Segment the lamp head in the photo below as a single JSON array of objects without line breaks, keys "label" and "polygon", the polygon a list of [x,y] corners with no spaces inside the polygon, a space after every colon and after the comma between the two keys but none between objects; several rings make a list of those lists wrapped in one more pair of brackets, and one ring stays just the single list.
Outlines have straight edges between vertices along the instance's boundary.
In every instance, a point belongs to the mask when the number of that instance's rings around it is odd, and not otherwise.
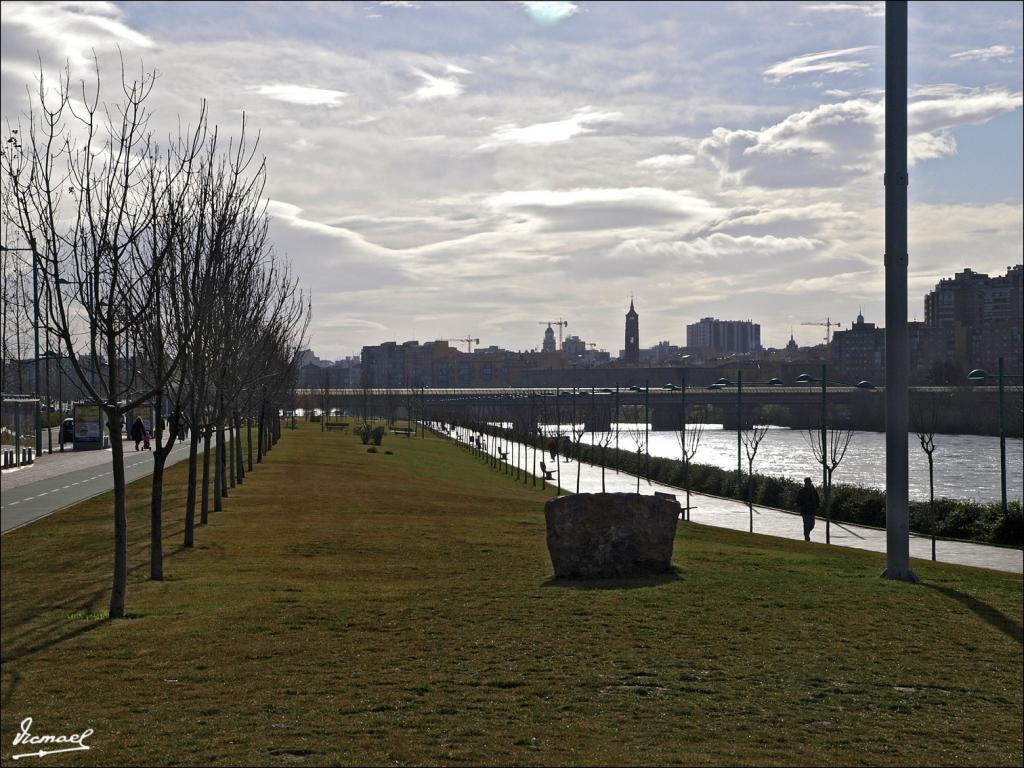
[{"label": "lamp head", "polygon": [[967,379],[971,381],[980,381],[984,380],[990,376],[984,369],[977,368],[970,371],[967,376]]}]

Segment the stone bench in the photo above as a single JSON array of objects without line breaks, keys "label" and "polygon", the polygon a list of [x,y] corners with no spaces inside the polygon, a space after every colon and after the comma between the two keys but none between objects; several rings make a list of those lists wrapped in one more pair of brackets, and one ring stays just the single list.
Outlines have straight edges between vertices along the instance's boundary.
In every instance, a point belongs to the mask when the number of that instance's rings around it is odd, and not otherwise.
[{"label": "stone bench", "polygon": [[545,503],[548,548],[557,578],[607,578],[671,572],[671,561],[676,528],[681,509],[679,503],[669,499],[631,493],[596,493],[560,496]]}]

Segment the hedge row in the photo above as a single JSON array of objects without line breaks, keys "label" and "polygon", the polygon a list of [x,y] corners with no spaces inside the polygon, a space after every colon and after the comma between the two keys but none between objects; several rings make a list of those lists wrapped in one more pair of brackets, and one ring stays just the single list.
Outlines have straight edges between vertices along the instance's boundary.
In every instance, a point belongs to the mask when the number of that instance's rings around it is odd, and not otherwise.
[{"label": "hedge row", "polygon": [[[1020,502],[1010,502],[1005,516],[999,503],[988,504],[940,497],[934,501],[934,512],[928,502],[911,501],[910,506],[910,528],[914,533],[1019,547],[1024,546],[1024,517]],[[579,460],[647,477],[652,481],[685,488],[682,460],[650,456],[649,461],[642,454],[611,448],[605,449],[582,443],[577,447]],[[833,520],[885,528],[885,491],[845,484],[835,484],[832,490],[831,516]],[[689,487],[691,491],[747,501],[749,475],[711,465],[691,464],[689,468]],[[754,473],[749,484],[754,504],[796,511],[795,497],[802,483],[786,478]],[[575,447],[563,436],[562,452],[567,455]],[[535,441],[538,448],[547,449],[548,437],[538,437]],[[492,430],[507,438],[514,437],[506,430]]]}]

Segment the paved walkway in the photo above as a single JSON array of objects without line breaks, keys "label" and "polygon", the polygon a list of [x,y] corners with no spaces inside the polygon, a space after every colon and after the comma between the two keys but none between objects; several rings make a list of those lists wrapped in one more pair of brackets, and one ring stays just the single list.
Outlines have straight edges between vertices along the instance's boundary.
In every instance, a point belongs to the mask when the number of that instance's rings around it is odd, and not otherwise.
[{"label": "paved walkway", "polygon": [[[43,454],[30,466],[2,472],[0,482],[0,532],[7,533],[76,503],[113,489],[110,449],[74,452],[67,449],[64,453]],[[134,452],[134,442],[127,442],[124,457],[126,482],[130,483],[152,473],[152,454],[148,452]],[[176,445],[166,460],[167,467],[187,458],[189,445],[187,441]],[[215,436],[210,444],[217,444]]]},{"label": "paved walkway", "polygon": [[[1020,574],[1024,572],[1024,550],[949,540],[939,539],[936,546],[936,557],[938,561],[986,568]],[[508,459],[512,467],[519,466],[528,472],[535,467],[539,478],[541,460],[549,463],[548,470],[560,470],[561,488],[570,492],[576,490],[577,468],[580,475],[579,491],[583,493],[602,492],[601,467],[559,458],[557,465],[549,459],[546,453],[521,444],[514,443]],[[750,530],[750,512],[744,502],[691,492],[691,522],[743,531]],[[753,533],[803,540],[802,520],[799,514],[780,509],[755,505],[753,515]],[[886,530],[832,521],[830,536],[831,544],[884,553],[886,549]],[[610,492],[637,492],[637,476],[609,469],[605,473],[605,491]],[[910,557],[931,560],[931,537],[910,534]],[[647,494],[659,492],[674,494],[685,507],[685,490],[640,479],[640,493]],[[811,535],[812,542],[825,542],[825,521],[820,517]]]}]

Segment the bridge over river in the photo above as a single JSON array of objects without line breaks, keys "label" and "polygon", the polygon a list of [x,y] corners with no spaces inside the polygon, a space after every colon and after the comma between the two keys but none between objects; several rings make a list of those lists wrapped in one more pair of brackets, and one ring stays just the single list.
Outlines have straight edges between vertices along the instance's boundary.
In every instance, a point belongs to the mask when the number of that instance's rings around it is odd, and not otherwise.
[{"label": "bridge over river", "polygon": [[[797,428],[819,426],[825,401],[827,422],[870,431],[884,431],[884,387],[828,386],[823,390],[818,381],[798,386],[755,384],[739,386],[732,381],[706,387],[659,386],[622,388],[558,389],[538,387],[502,388],[432,388],[298,389],[296,407],[347,412],[356,416],[444,420],[464,416],[511,423],[524,427],[530,424],[581,421],[592,431],[608,430],[610,423],[643,420],[645,408],[653,430],[673,430],[680,424],[682,410],[706,409],[708,422],[721,423],[728,429],[748,427],[755,421]],[[942,433],[999,434],[999,390],[993,386],[967,386],[963,387],[915,387],[910,390],[911,429],[928,428]],[[1022,432],[1021,404],[1023,387],[1005,387],[1004,412],[1007,435],[1020,436]]]}]

